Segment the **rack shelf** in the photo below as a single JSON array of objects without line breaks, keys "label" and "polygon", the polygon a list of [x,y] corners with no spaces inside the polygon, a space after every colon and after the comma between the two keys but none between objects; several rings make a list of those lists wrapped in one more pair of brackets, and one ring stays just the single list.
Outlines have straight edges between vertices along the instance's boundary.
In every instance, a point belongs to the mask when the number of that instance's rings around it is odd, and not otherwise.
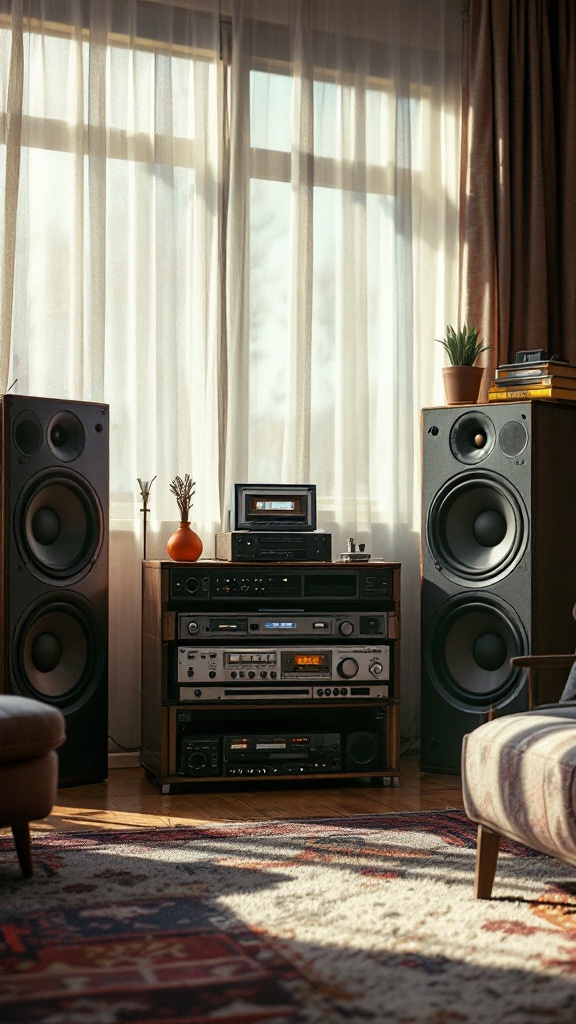
[{"label": "rack shelf", "polygon": [[227,563],[205,560],[194,563],[143,561],[142,668],[142,766],[164,793],[198,784],[284,781],[298,779],[370,778],[374,783],[395,784],[399,782],[400,638],[400,565],[396,563]]}]

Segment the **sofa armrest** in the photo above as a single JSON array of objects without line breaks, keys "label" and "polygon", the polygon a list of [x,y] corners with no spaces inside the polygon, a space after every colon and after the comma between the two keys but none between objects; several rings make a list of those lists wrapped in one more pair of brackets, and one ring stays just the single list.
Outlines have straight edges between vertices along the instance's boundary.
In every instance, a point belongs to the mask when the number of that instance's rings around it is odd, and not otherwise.
[{"label": "sofa armrest", "polygon": [[576,653],[569,654],[557,654],[525,655],[513,657],[510,662],[512,666],[527,669],[528,676],[529,710],[533,710],[535,706],[539,704],[539,670],[544,669],[570,669],[576,660]]}]

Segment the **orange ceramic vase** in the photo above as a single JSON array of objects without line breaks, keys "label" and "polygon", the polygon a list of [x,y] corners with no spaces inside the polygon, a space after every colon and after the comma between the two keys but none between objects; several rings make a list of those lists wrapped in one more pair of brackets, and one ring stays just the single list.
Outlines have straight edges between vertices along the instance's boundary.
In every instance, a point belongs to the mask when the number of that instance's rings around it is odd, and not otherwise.
[{"label": "orange ceramic vase", "polygon": [[178,529],[172,534],[167,542],[167,550],[170,557],[176,561],[196,561],[200,556],[203,549],[203,545],[200,538],[190,526],[190,522],[180,522]]}]

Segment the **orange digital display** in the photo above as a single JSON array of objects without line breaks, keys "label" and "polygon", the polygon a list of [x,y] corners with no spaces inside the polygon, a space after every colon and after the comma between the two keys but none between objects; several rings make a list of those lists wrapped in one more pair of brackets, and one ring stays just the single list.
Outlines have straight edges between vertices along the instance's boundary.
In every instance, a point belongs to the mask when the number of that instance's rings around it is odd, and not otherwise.
[{"label": "orange digital display", "polygon": [[299,667],[318,666],[325,664],[325,655],[319,654],[295,654],[293,659],[294,665]]}]

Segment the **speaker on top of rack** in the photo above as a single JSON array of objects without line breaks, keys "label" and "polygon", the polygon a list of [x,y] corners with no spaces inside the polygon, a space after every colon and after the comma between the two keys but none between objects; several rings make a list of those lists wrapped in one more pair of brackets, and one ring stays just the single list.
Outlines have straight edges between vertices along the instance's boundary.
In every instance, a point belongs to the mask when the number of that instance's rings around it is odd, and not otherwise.
[{"label": "speaker on top of rack", "polygon": [[524,672],[510,666],[510,657],[528,653],[564,653],[574,649],[575,635],[572,609],[576,600],[576,475],[573,464],[576,447],[576,404],[536,401],[425,409],[422,413],[423,484],[422,488],[421,671],[421,768],[432,771],[459,773],[463,735],[493,716],[527,709],[527,690]]},{"label": "speaker on top of rack", "polygon": [[108,714],[108,582],[109,422],[107,405],[5,394],[0,400],[1,448],[0,566],[4,617],[1,632],[2,692],[30,697],[58,707],[65,715],[67,738],[59,753],[61,786],[101,780],[107,778]]}]

